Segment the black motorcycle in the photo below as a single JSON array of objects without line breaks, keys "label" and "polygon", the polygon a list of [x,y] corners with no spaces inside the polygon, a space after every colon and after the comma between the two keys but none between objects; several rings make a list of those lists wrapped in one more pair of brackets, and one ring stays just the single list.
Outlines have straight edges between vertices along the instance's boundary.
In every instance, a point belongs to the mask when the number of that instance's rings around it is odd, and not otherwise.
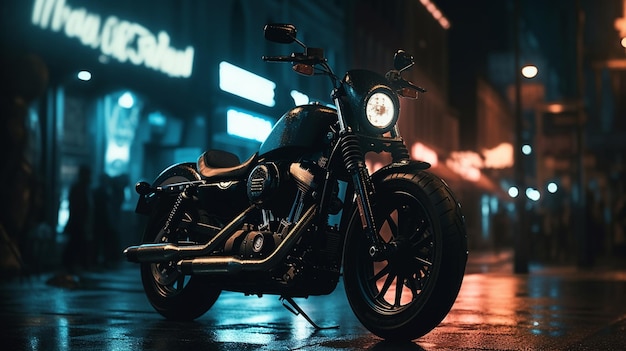
[{"label": "black motorcycle", "polygon": [[[301,314],[318,329],[292,298],[331,294],[342,275],[348,300],[354,313],[367,329],[384,339],[411,340],[426,334],[438,325],[450,310],[460,289],[467,259],[467,236],[460,205],[444,181],[427,171],[428,163],[411,160],[396,123],[399,116],[399,97],[415,98],[425,90],[404,79],[401,74],[415,64],[412,57],[400,49],[394,56],[394,68],[384,76],[365,70],[349,70],[341,80],[331,71],[322,49],[307,47],[296,38],[297,28],[290,24],[269,24],[264,27],[265,39],[286,44],[297,42],[305,51],[284,56],[262,57],[266,61],[291,63],[296,72],[307,75],[327,75],[333,83],[332,97],[335,108],[317,103],[294,107],[280,118],[259,151],[243,162],[227,151],[211,150],[204,152],[195,163],[175,164],[164,170],[152,184],[141,182],[135,186],[140,198],[135,212],[149,216],[141,245],[128,247],[124,252],[129,261],[141,263],[141,276],[146,295],[154,308],[167,319],[193,320],[208,311],[223,290],[259,295],[276,294],[293,313]],[[370,175],[363,156],[367,152],[389,153],[393,161]]]}]

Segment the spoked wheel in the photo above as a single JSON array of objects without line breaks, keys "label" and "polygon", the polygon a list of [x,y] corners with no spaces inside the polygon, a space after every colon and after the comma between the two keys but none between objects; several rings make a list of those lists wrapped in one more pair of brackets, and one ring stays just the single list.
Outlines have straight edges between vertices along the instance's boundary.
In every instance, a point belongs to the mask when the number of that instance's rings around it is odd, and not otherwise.
[{"label": "spoked wheel", "polygon": [[441,180],[426,172],[415,174],[391,174],[376,185],[375,216],[380,240],[396,247],[395,252],[386,260],[374,261],[367,252],[370,245],[363,232],[358,214],[354,215],[346,241],[344,260],[344,281],[348,299],[355,314],[365,327],[375,334],[386,339],[411,340],[426,334],[440,323],[452,307],[461,285],[467,258],[467,242],[464,221],[458,204],[450,190]]},{"label": "spoked wheel", "polygon": [[[168,319],[177,320],[192,320],[201,316],[209,310],[218,298],[221,291],[210,284],[209,278],[204,276],[186,276],[177,270],[176,262],[141,263],[141,276],[144,290],[149,301],[156,311]],[[150,219],[144,234],[144,243],[174,243],[178,245],[206,243],[207,239],[191,234],[181,228],[172,228],[169,232],[163,231],[171,206],[162,206]],[[183,226],[189,226],[200,218],[200,214],[196,211],[185,212],[182,220]]]}]

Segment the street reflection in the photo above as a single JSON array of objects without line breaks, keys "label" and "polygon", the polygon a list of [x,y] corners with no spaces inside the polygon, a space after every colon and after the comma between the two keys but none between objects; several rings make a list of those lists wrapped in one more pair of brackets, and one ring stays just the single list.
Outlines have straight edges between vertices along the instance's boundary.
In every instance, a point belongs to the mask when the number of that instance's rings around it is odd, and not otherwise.
[{"label": "street reflection", "polygon": [[79,289],[61,289],[36,282],[30,285],[16,285],[0,290],[2,309],[4,330],[12,349],[41,350],[179,350],[183,349],[236,350],[270,349],[421,350],[449,349],[448,345],[498,345],[505,349],[517,350],[522,346],[532,349],[545,349],[545,345],[570,345],[572,337],[580,337],[626,314],[626,306],[622,302],[626,292],[625,272],[605,273],[583,272],[547,273],[522,275],[497,274],[470,274],[465,277],[459,296],[451,311],[438,328],[412,343],[396,344],[383,341],[369,333],[356,319],[347,302],[341,282],[333,295],[294,299],[317,324],[324,326],[340,325],[339,329],[317,330],[304,319],[285,310],[277,296],[269,295],[259,298],[238,293],[225,292],[209,312],[194,322],[167,321],[154,311],[145,298],[133,271],[119,276],[101,274],[93,285],[86,279]]},{"label": "street reflection", "polygon": [[[487,281],[484,275],[473,274],[465,277],[457,300],[453,308],[458,313],[449,314],[443,322],[461,325],[469,325],[492,324],[511,326],[517,325],[519,321],[518,313],[521,309],[520,302],[517,293],[519,287],[517,281],[511,277],[504,277],[492,278]],[[477,315],[476,310],[482,311]]]},{"label": "street reflection", "polygon": [[563,308],[560,304],[562,281],[554,278],[550,279],[543,279],[539,277],[532,278],[534,279],[529,279],[528,284],[529,298],[537,302],[530,307],[530,322],[532,327],[529,331],[534,335],[562,336],[565,332],[565,326],[560,320]]}]

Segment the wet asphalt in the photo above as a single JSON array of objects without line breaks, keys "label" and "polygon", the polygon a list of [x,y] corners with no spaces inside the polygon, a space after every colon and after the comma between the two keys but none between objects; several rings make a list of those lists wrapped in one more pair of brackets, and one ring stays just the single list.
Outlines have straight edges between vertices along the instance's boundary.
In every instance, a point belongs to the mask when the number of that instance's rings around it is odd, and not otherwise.
[{"label": "wet asphalt", "polygon": [[320,326],[340,326],[336,329],[316,330],[301,316],[294,315],[283,307],[277,296],[268,295],[261,298],[225,291],[210,311],[196,321],[187,323],[166,321],[151,308],[143,293],[137,266],[126,263],[115,269],[82,272],[75,280],[50,282],[53,273],[10,280],[0,284],[0,331],[3,350],[362,350],[626,350],[626,269],[609,268],[582,271],[572,267],[535,267],[530,274],[511,274],[510,264],[494,262],[492,256],[486,263],[476,262],[469,266],[458,298],[451,312],[437,328],[425,336],[412,342],[397,344],[385,342],[364,329],[351,312],[341,283],[332,295],[295,300]]}]

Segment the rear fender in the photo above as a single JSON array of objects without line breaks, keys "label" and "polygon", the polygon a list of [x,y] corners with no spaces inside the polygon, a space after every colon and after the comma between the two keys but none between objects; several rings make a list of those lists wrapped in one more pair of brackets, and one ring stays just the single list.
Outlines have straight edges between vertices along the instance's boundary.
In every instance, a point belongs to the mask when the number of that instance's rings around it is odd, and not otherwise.
[{"label": "rear fender", "polygon": [[[167,184],[182,183],[192,181],[197,181],[201,180],[201,175],[197,172],[195,163],[187,162],[189,163],[181,163],[172,165],[160,173],[152,184],[153,187],[161,186]],[[143,214],[150,214],[158,204],[162,195],[153,193],[146,195],[140,195],[135,211],[136,213]]]}]

